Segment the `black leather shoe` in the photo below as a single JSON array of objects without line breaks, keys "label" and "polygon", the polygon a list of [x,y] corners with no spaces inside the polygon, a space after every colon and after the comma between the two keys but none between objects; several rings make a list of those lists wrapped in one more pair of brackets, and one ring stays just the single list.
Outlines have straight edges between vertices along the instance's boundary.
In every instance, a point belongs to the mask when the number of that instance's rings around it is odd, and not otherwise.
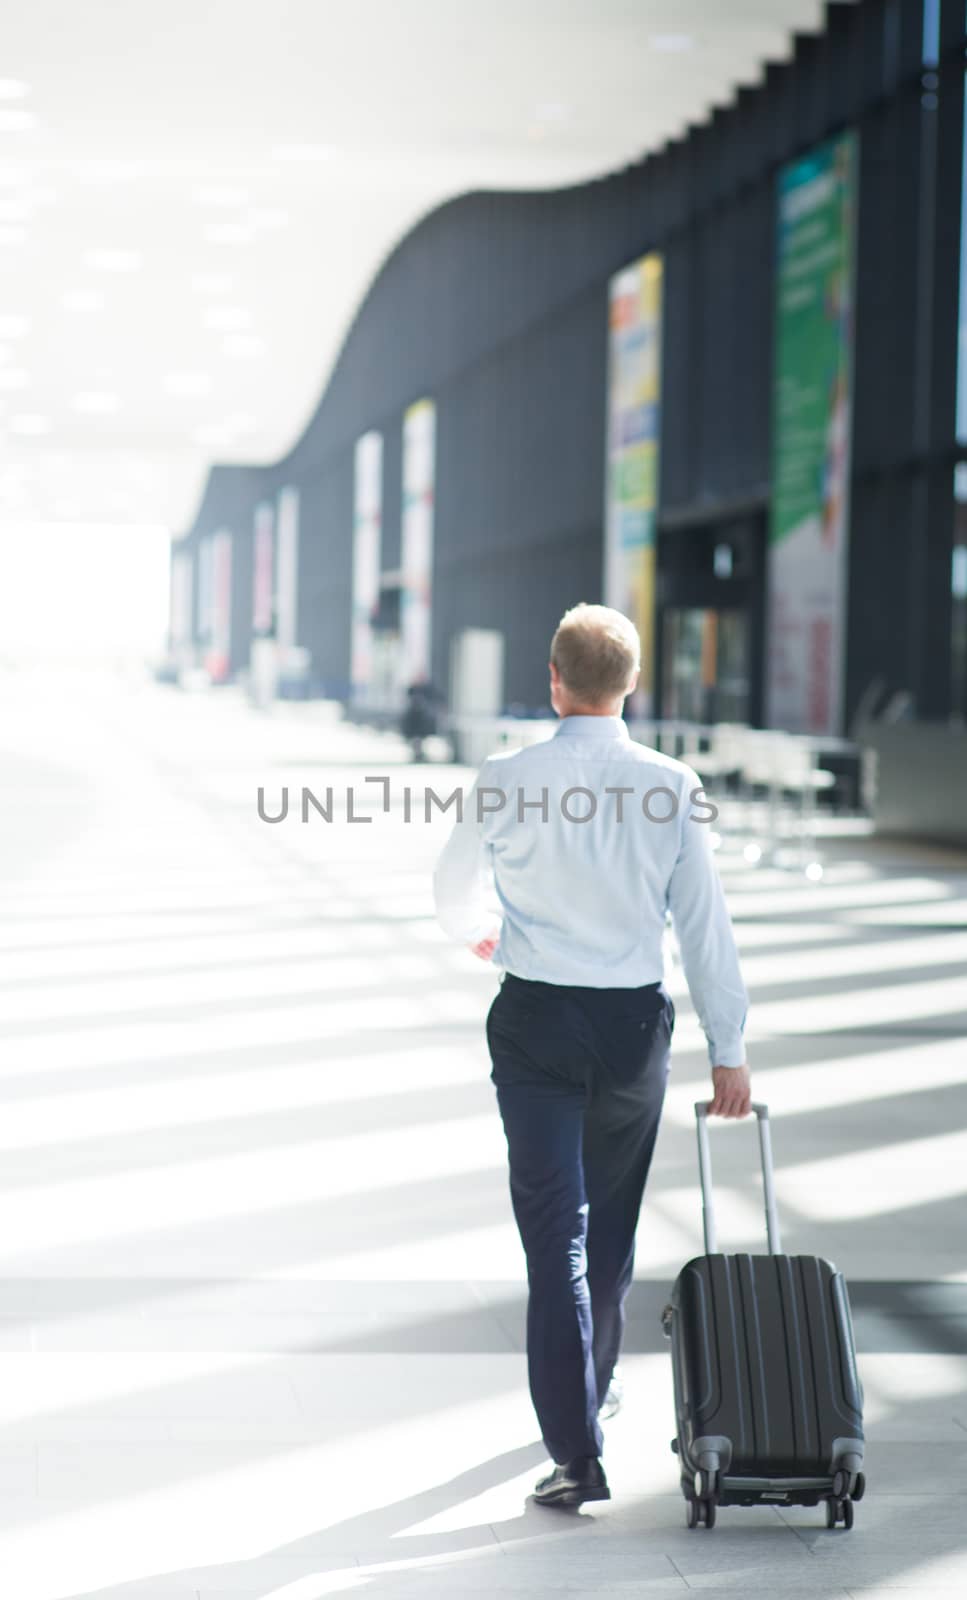
[{"label": "black leather shoe", "polygon": [[611,1499],[611,1493],[600,1460],[596,1457],[577,1457],[564,1466],[557,1466],[551,1474],[538,1482],[534,1491],[534,1499],[539,1504],[549,1506],[577,1506],[586,1501]]}]

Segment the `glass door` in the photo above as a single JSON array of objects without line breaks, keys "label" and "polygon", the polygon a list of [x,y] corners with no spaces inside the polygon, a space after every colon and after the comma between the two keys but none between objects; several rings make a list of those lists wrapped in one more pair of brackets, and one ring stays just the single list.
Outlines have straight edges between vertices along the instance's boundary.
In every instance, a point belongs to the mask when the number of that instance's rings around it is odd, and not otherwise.
[{"label": "glass door", "polygon": [[750,643],[748,614],[743,610],[703,608],[669,608],[663,617],[662,718],[708,724],[719,722],[748,722],[750,718]]}]

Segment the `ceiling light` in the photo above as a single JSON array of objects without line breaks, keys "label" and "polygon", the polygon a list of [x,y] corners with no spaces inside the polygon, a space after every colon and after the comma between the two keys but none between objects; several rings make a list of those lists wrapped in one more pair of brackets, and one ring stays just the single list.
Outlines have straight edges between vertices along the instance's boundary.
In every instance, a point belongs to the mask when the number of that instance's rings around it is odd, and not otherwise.
[{"label": "ceiling light", "polygon": [[249,433],[255,430],[258,425],[255,418],[247,414],[232,414],[224,418],[224,427],[231,434]]},{"label": "ceiling light", "polygon": [[282,144],[273,148],[272,155],[275,160],[298,162],[324,162],[333,158],[337,152],[335,146],[323,143],[296,142]]},{"label": "ceiling light", "polygon": [[265,352],[265,340],[256,334],[234,333],[226,336],[223,341],[222,348],[226,354],[244,358],[258,357]]},{"label": "ceiling light", "polygon": [[85,252],[83,257],[84,265],[93,270],[98,271],[122,273],[137,270],[142,265],[142,257],[138,251],[130,249],[100,248]]},{"label": "ceiling light", "polygon": [[249,198],[247,190],[239,187],[224,185],[204,185],[195,189],[193,198],[197,204],[229,208],[243,206]]},{"label": "ceiling light", "polygon": [[8,426],[10,432],[24,436],[40,436],[50,432],[50,423],[48,417],[35,413],[21,413],[10,418]]},{"label": "ceiling light", "polygon": [[81,392],[75,395],[72,404],[75,411],[81,414],[90,415],[109,415],[118,411],[120,404],[119,395],[106,391],[91,390]]},{"label": "ceiling light", "polygon": [[204,324],[207,328],[227,332],[240,332],[246,330],[251,324],[251,313],[243,308],[227,306],[228,307],[214,307],[205,314]]},{"label": "ceiling light", "polygon": [[0,365],[7,363],[12,358],[12,351],[6,346],[0,344]]},{"label": "ceiling light", "polygon": [[240,243],[250,242],[252,235],[252,231],[250,227],[237,222],[209,223],[204,229],[204,237],[208,242],[221,244]]},{"label": "ceiling light", "polygon": [[187,372],[167,374],[163,380],[163,386],[168,393],[175,395],[198,395],[208,393],[212,386],[212,380],[208,374]]},{"label": "ceiling light", "polygon": [[21,80],[10,78],[0,78],[0,100],[13,100],[25,98],[30,93],[30,86]]},{"label": "ceiling light", "polygon": [[12,313],[8,314],[0,314],[0,339],[4,340],[20,338],[28,334],[31,327],[31,320],[29,316],[21,314]]},{"label": "ceiling light", "polygon": [[102,309],[105,303],[105,297],[101,291],[90,289],[73,289],[65,292],[62,297],[62,305],[64,309],[73,312],[86,312]]},{"label": "ceiling light", "polygon": [[37,126],[38,118],[34,113],[24,110],[2,108],[0,112],[0,132],[22,132],[31,130]]},{"label": "ceiling light", "polygon": [[230,276],[223,274],[200,274],[192,277],[191,284],[194,291],[203,294],[217,294],[230,292],[234,283]]},{"label": "ceiling light", "polygon": [[31,181],[32,175],[29,169],[24,167],[5,166],[0,168],[0,187],[17,187],[27,184]]},{"label": "ceiling light", "polygon": [[664,53],[680,53],[691,49],[695,43],[694,36],[684,33],[663,33],[650,36],[651,49]]},{"label": "ceiling light", "polygon": [[21,224],[0,222],[0,245],[17,246],[25,244],[27,240],[27,228]]},{"label": "ceiling light", "polygon": [[0,390],[16,390],[26,388],[29,382],[29,376],[27,372],[21,369],[6,367],[1,367],[0,372]]}]

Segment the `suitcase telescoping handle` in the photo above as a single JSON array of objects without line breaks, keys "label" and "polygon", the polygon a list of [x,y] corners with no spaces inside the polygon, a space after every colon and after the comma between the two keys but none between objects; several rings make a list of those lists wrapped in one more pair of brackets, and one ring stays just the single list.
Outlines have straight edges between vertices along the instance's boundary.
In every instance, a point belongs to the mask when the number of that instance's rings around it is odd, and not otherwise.
[{"label": "suitcase telescoping handle", "polygon": [[[753,1102],[750,1108],[757,1118],[765,1208],[768,1249],[770,1254],[781,1254],[780,1233],[774,1185],[772,1152],[768,1106],[760,1102]],[[706,1255],[717,1253],[715,1221],[711,1187],[711,1165],[708,1134],[708,1118],[707,1101],[695,1103],[697,1126],[699,1166],[703,1209],[703,1226]]]}]

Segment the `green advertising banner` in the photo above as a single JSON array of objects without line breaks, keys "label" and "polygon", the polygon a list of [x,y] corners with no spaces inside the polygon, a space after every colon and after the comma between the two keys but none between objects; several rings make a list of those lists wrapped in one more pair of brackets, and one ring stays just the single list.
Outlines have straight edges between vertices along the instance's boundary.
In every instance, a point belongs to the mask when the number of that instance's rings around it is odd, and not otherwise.
[{"label": "green advertising banner", "polygon": [[773,430],[772,508],[769,547],[769,618],[767,700],[769,725],[797,732],[839,733],[841,724],[847,567],[856,159],[856,135],[847,132],[786,167],[780,175],[778,201],[778,257]]}]

